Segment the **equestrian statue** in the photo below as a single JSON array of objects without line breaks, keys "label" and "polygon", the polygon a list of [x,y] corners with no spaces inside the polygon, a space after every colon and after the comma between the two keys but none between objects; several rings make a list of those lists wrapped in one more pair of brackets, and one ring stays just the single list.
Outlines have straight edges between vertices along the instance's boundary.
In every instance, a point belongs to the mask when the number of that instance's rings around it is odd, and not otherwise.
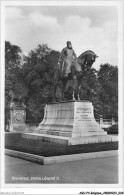
[{"label": "equestrian statue", "polygon": [[[67,47],[65,47],[62,51],[58,60],[58,65],[54,72],[54,99],[56,102],[56,92],[58,85],[59,81],[63,82],[62,83],[62,100],[65,101],[65,91],[68,80],[73,80],[73,83],[77,82],[77,100],[80,100],[79,93],[80,93],[81,85],[81,81],[84,75],[85,71],[89,71],[98,56],[92,51],[90,50],[83,52],[78,58],[74,50],[70,41],[67,41]],[[73,86],[72,100],[75,100],[75,90],[73,85],[72,88]]]}]

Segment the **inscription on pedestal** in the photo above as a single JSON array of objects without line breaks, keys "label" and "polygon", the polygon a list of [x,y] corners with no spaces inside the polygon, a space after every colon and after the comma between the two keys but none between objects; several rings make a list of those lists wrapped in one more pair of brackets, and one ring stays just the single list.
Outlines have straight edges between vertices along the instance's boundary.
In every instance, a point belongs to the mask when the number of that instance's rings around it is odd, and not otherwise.
[{"label": "inscription on pedestal", "polygon": [[81,107],[77,107],[76,113],[78,117],[78,121],[91,121],[91,117],[93,117],[93,112],[92,108],[87,108],[83,107],[79,106]]}]

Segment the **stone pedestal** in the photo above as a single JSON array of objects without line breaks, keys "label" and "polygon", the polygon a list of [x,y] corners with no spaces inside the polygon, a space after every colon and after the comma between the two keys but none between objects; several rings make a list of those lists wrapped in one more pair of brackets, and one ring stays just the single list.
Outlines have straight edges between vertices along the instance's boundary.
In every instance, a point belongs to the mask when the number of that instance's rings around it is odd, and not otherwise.
[{"label": "stone pedestal", "polygon": [[25,130],[26,125],[25,127],[26,110],[25,112],[26,106],[25,107],[24,103],[20,102],[11,102],[10,105],[10,124],[9,131],[12,132],[24,132]]},{"label": "stone pedestal", "polygon": [[39,126],[35,129],[33,133],[25,133],[21,134],[22,137],[28,139],[32,139],[39,140],[47,142],[52,142],[69,145],[86,144],[93,143],[108,142],[117,141],[117,137],[109,136],[107,134],[100,126],[95,120],[94,115],[92,103],[87,101],[69,101],[67,102],[63,102],[47,104],[45,108],[45,112],[43,121],[39,124]]},{"label": "stone pedestal", "polygon": [[95,120],[94,115],[92,103],[87,101],[67,101],[69,102],[64,102],[47,104],[45,108],[45,112],[43,121],[39,124],[39,126],[32,132],[34,133],[25,133],[21,134],[22,137],[28,139],[32,139],[39,140],[47,142],[52,142],[69,145],[86,144],[93,143],[108,142],[117,141],[117,137],[109,136],[100,126]]},{"label": "stone pedestal", "polygon": [[104,131],[104,130],[100,128],[100,126],[95,120],[93,111],[93,107],[91,102],[83,101],[72,101],[68,102],[64,102],[51,104],[46,105],[45,109],[45,113],[43,121],[40,123],[38,127],[34,132],[40,134],[44,134],[60,136],[75,138],[89,136],[100,136],[108,134]]}]

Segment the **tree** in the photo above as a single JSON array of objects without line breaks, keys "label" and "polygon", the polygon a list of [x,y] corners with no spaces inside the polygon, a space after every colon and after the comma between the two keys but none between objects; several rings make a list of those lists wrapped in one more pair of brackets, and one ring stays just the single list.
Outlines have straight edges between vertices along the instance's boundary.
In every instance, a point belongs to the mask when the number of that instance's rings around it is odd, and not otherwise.
[{"label": "tree", "polygon": [[9,41],[5,41],[5,67],[7,70],[11,70],[17,67],[20,67],[21,63],[21,56],[22,52],[20,48],[21,47],[15,46],[17,45],[12,45]]},{"label": "tree", "polygon": [[28,55],[29,56],[25,56],[24,63],[22,68],[22,72],[25,85],[29,88],[28,95],[26,98],[27,112],[27,119],[28,117],[28,116],[32,116],[33,121],[34,120],[38,120],[43,118],[43,108],[44,104],[52,101],[53,97],[53,74],[55,66],[56,66],[59,55],[59,52],[55,51],[51,49],[46,45],[41,45],[39,44],[35,49],[30,51]]},{"label": "tree", "polygon": [[10,42],[6,41],[5,44],[5,93],[6,101],[10,99],[9,96],[10,89],[14,93],[16,98],[23,97],[25,97],[27,94],[27,89],[24,82],[23,83],[23,78],[21,73],[22,63],[22,52],[20,48],[20,47],[13,45]]},{"label": "tree", "polygon": [[5,115],[6,115],[5,119],[7,120],[8,106],[10,102],[10,95],[13,94],[13,98],[18,98],[16,99],[23,98],[27,95],[28,90],[23,81],[22,74],[21,75],[22,60],[21,55],[22,57],[22,52],[20,48],[21,47],[15,46],[17,45],[12,45],[10,42],[6,41],[5,44]]},{"label": "tree", "polygon": [[102,110],[102,101],[100,99],[101,86],[97,78],[97,73],[98,73],[94,68],[90,68],[92,69],[88,71],[88,70],[84,72],[84,75],[82,79],[81,88],[81,92],[80,96],[82,100],[86,100],[92,102],[94,107],[94,111],[95,117],[97,117],[101,114]]},{"label": "tree", "polygon": [[98,79],[100,84],[102,88],[101,87],[100,100],[102,101],[103,105],[103,116],[106,118],[112,118],[110,117],[118,118],[118,70],[117,66],[113,66],[109,64],[104,64],[100,66],[100,69],[98,73]]}]

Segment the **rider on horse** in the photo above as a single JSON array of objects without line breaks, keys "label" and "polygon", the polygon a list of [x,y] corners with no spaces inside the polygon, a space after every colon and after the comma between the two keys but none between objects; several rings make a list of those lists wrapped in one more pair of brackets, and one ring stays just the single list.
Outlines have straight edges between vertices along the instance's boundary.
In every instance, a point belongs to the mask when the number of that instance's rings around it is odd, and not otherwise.
[{"label": "rider on horse", "polygon": [[72,49],[72,45],[70,41],[67,41],[67,47],[64,48],[61,53],[58,61],[58,65],[60,66],[60,62],[62,61],[61,68],[60,68],[63,73],[63,77],[68,77],[68,75],[71,71],[71,68],[74,63],[74,62],[77,58],[77,56],[73,48]]},{"label": "rider on horse", "polygon": [[54,99],[56,102],[56,92],[59,81],[63,82],[62,83],[62,97],[63,101],[65,99],[64,94],[65,93],[68,80],[72,80],[73,82],[73,87],[72,85],[73,91],[72,98],[75,99],[75,95],[74,92],[75,88],[75,84],[77,81],[77,89],[76,96],[77,94],[77,99],[80,100],[80,99],[79,95],[81,87],[81,82],[83,77],[86,72],[90,70],[97,57],[98,57],[93,51],[89,50],[84,52],[77,58],[77,54],[76,56],[74,49],[73,51],[72,45],[70,41],[67,41],[67,47],[64,48],[61,53],[59,58],[58,63],[59,66],[55,69],[54,74]]}]

